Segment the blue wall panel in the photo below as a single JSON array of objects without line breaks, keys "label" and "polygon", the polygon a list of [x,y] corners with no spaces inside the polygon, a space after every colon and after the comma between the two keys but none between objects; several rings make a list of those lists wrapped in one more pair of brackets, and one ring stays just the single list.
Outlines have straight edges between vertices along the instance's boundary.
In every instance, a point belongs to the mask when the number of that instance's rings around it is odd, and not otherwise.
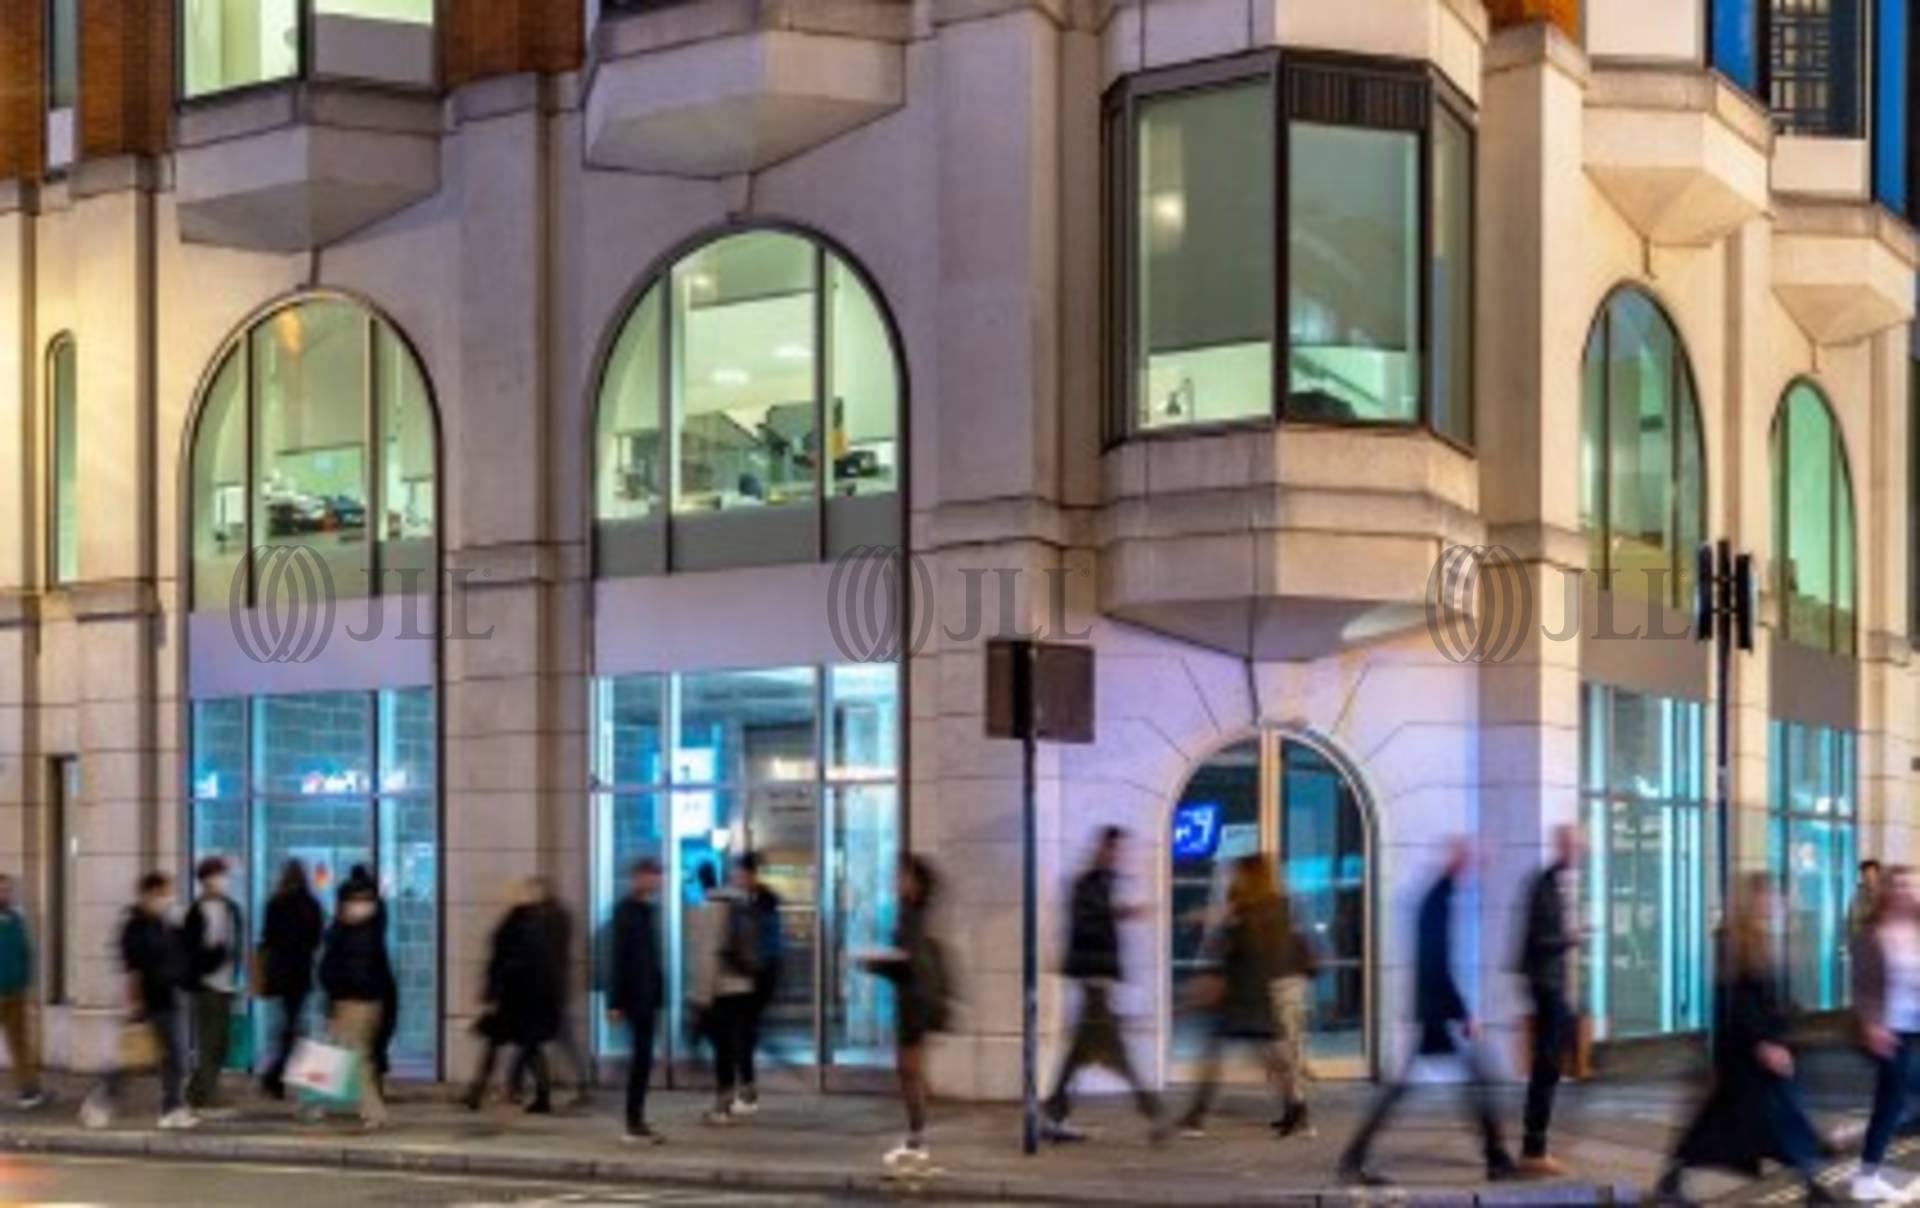
[{"label": "blue wall panel", "polygon": [[1758,92],[1760,53],[1758,42],[1758,0],[1711,0],[1711,65],[1735,83],[1750,92]]},{"label": "blue wall panel", "polygon": [[1908,78],[1911,67],[1908,58],[1910,23],[1909,0],[1877,0],[1874,25],[1873,148],[1874,196],[1890,209],[1904,213],[1908,202]]}]

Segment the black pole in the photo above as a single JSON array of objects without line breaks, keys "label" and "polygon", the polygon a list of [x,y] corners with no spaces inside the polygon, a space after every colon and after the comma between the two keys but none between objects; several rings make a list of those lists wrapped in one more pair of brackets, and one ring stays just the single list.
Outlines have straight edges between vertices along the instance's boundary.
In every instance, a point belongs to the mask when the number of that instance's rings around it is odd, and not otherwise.
[{"label": "black pole", "polygon": [[1037,1090],[1037,994],[1038,972],[1037,879],[1037,787],[1036,783],[1037,729],[1034,704],[1036,647],[1030,642],[1016,643],[1013,653],[1013,673],[1015,725],[1022,741],[1022,952],[1022,1014],[1023,1150],[1028,1156],[1038,1153],[1039,1118]]},{"label": "black pole", "polygon": [[1730,740],[1731,725],[1730,674],[1739,607],[1735,597],[1735,575],[1730,541],[1722,539],[1716,543],[1714,560],[1715,578],[1712,595],[1716,614],[1713,632],[1715,645],[1716,729],[1717,864],[1721,915],[1723,919],[1730,904],[1730,822],[1732,810]]}]

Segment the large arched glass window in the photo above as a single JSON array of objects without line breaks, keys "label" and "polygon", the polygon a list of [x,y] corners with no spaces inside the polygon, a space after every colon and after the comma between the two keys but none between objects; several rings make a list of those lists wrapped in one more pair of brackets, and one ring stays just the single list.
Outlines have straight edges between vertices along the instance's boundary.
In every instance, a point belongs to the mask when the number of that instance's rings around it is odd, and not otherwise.
[{"label": "large arched glass window", "polygon": [[1615,291],[1592,326],[1583,364],[1583,421],[1581,455],[1581,519],[1590,539],[1589,565],[1613,593],[1680,608],[1690,595],[1695,552],[1704,535],[1705,497],[1701,427],[1691,370],[1679,334],[1657,303],[1646,292],[1630,287]]},{"label": "large arched glass window", "polygon": [[1840,654],[1855,652],[1855,600],[1857,592],[1851,476],[1839,426],[1825,396],[1812,384],[1799,381],[1788,390],[1775,417],[1772,438],[1774,522],[1774,593],[1780,603],[1779,630],[1790,642]]},{"label": "large arched glass window", "polygon": [[194,439],[192,461],[192,600],[198,610],[257,604],[259,588],[248,551],[266,545],[306,545],[326,563],[339,596],[429,592],[435,559],[437,432],[424,374],[409,347],[388,323],[355,301],[319,296],[288,304],[256,322],[227,349],[206,390]]},{"label": "large arched glass window", "polygon": [[77,347],[72,336],[63,334],[51,343],[46,359],[49,444],[48,509],[48,578],[53,584],[71,583],[79,578],[78,435]]},{"label": "large arched glass window", "polygon": [[599,570],[612,575],[819,560],[861,545],[898,541],[899,432],[902,376],[890,326],[872,289],[849,261],[812,238],[782,230],[750,230],[718,237],[679,258],[650,281],[623,322],[604,369],[598,405],[596,531]]}]

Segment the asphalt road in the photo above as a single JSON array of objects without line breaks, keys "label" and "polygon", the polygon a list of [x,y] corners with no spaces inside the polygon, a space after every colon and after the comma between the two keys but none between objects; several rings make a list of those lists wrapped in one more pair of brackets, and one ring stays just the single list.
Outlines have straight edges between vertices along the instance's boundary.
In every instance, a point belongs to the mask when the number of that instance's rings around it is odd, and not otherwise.
[{"label": "asphalt road", "polygon": [[664,1187],[609,1188],[555,1183],[262,1166],[143,1162],[109,1159],[0,1155],[0,1204],[60,1208],[176,1206],[192,1205],[213,1208],[344,1208],[353,1204],[404,1208],[584,1208],[650,1205],[662,1208],[760,1208],[779,1204],[811,1208],[873,1201]]}]

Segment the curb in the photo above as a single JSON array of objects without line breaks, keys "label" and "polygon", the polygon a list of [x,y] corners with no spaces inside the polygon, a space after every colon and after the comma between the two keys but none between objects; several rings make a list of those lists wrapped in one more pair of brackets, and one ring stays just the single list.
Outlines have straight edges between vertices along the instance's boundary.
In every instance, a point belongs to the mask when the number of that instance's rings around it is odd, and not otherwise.
[{"label": "curb", "polygon": [[[884,1200],[931,1194],[948,1201],[1087,1205],[1192,1204],[1192,1191],[1124,1186],[1058,1187],[1026,1179],[942,1174],[923,1181],[891,1180],[877,1173],[797,1169],[761,1170],[664,1159],[551,1157],[528,1153],[455,1151],[421,1147],[392,1147],[187,1134],[37,1128],[0,1130],[0,1152],[284,1166],[380,1173],[450,1175],[534,1181],[620,1185],[637,1183],[796,1195],[825,1194]],[[1601,1184],[1567,1183],[1481,1190],[1470,1188],[1300,1189],[1236,1195],[1216,1203],[1247,1206],[1306,1206],[1372,1204],[1439,1204],[1509,1208],[1530,1204],[1607,1204],[1636,1202],[1637,1195],[1630,1189]]]}]

